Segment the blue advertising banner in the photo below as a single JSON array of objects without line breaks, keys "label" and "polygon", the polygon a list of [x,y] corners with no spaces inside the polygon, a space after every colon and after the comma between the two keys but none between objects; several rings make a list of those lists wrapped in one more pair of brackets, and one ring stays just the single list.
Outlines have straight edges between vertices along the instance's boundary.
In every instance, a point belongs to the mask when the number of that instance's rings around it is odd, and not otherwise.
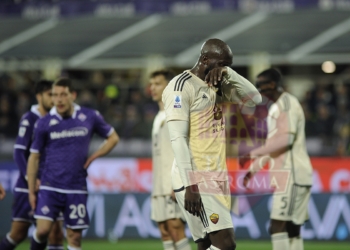
[{"label": "blue advertising banner", "polygon": [[[94,238],[108,238],[112,241],[116,241],[120,238],[159,238],[159,233],[156,224],[150,220],[150,198],[149,194],[143,193],[126,193],[122,194],[90,194],[88,201],[87,207],[91,220],[90,228],[84,231],[85,237]],[[303,238],[309,240],[325,240],[346,241],[350,240],[350,194],[313,194],[310,201],[309,206],[310,220],[303,226],[302,231]],[[255,197],[241,197],[239,202],[245,202],[251,204],[251,209],[245,213],[238,216],[232,214],[232,218],[236,233],[237,239],[269,239],[268,229],[269,223],[269,213],[271,205],[271,196],[267,195],[257,198]],[[6,234],[10,227],[11,213],[12,193],[8,193],[4,201],[0,202],[0,209],[1,213],[0,220],[0,236],[2,237]],[[186,235],[190,236],[188,229]]]},{"label": "blue advertising banner", "polygon": [[21,16],[27,18],[42,18],[60,16],[94,15],[99,16],[131,16],[135,14],[168,13],[180,15],[207,13],[217,10],[229,10],[245,12],[263,11],[280,12],[289,12],[297,9],[310,8],[315,8],[323,10],[341,9],[344,10],[350,10],[350,0],[169,0],[165,1],[157,0],[136,0],[130,1],[122,0],[96,1],[62,0],[53,2],[45,1],[37,1],[29,3],[22,3],[16,4],[15,1],[6,1],[0,4],[0,15],[5,16]]}]

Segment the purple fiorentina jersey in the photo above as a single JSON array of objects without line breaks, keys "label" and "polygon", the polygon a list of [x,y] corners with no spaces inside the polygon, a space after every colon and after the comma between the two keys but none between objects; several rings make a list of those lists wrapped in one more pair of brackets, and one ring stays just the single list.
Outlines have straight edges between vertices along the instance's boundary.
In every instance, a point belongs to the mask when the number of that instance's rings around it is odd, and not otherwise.
[{"label": "purple fiorentina jersey", "polygon": [[[20,171],[20,172],[15,188],[16,191],[24,191],[28,189],[26,178],[25,180],[27,165],[27,161],[30,153],[29,150],[31,146],[33,138],[33,134],[34,126],[36,122],[42,116],[38,110],[38,105],[33,105],[30,111],[26,112],[22,117],[20,121],[18,135],[16,139],[16,142],[14,146],[14,159]],[[46,157],[42,153],[41,157],[39,169],[42,170],[44,158]],[[40,178],[40,172],[39,175]]]},{"label": "purple fiorentina jersey", "polygon": [[72,116],[62,118],[57,112],[55,107],[43,118],[37,121],[37,125],[34,131],[34,139],[30,151],[34,153],[39,153],[46,152],[45,163],[41,178],[41,185],[40,189],[44,189],[49,190],[66,193],[83,192],[87,192],[86,178],[87,172],[83,167],[87,159],[90,140],[95,132],[102,137],[106,138],[114,131],[112,127],[106,123],[101,115],[95,110],[90,109],[74,105],[74,112]]}]

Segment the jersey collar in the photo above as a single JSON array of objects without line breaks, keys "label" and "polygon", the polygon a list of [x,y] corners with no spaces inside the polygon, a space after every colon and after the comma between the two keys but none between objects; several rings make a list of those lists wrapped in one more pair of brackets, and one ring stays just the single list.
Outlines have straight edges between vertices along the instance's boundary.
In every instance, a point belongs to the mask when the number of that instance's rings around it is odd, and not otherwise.
[{"label": "jersey collar", "polygon": [[32,105],[30,111],[35,114],[39,117],[41,118],[42,116],[39,111],[39,106],[37,103],[36,105]]},{"label": "jersey collar", "polygon": [[[77,104],[74,103],[73,108],[74,112],[73,110],[72,118],[75,119],[76,117],[76,115],[77,111],[81,109],[81,107]],[[50,111],[50,115],[54,115],[58,117],[61,121],[62,119],[61,115],[57,112],[57,111],[56,107],[53,107]]]}]

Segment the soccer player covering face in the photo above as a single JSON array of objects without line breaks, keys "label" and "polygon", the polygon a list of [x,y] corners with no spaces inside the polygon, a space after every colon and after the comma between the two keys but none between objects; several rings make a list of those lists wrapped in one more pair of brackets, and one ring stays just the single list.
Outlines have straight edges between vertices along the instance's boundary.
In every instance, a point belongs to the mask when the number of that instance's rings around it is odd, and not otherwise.
[{"label": "soccer player covering face", "polygon": [[152,73],[150,79],[152,99],[158,103],[159,107],[159,111],[153,123],[152,136],[152,161],[153,185],[151,205],[152,210],[151,218],[158,223],[164,250],[191,250],[188,240],[185,235],[185,228],[181,211],[177,203],[176,202],[174,193],[172,189],[171,180],[171,169],[174,158],[171,146],[170,138],[164,110],[164,105],[162,101],[162,93],[168,83],[175,75],[172,71],[166,70],[160,70]]},{"label": "soccer player covering face", "polygon": [[198,61],[191,70],[187,70],[173,79],[163,92],[163,99],[170,136],[175,159],[172,169],[172,183],[176,198],[189,226],[193,239],[198,245],[198,250],[211,249],[219,249],[224,250],[235,249],[236,245],[234,237],[234,233],[230,210],[231,205],[226,162],[225,121],[221,109],[221,102],[242,102],[246,105],[253,106],[261,102],[261,95],[252,84],[229,67],[232,63],[232,52],[228,45],[219,39],[210,39],[203,44]]},{"label": "soccer player covering face", "polygon": [[273,196],[273,201],[271,211],[270,233],[272,240],[273,250],[303,250],[303,241],[300,235],[300,230],[301,226],[308,218],[308,204],[310,197],[310,191],[312,183],[312,168],[309,157],[306,150],[305,135],[305,117],[301,106],[296,97],[284,91],[281,85],[281,75],[276,69],[269,69],[260,73],[257,77],[256,85],[262,95],[272,101],[272,105],[269,108],[267,121],[268,131],[268,135],[265,145],[250,152],[249,156],[241,159],[241,165],[244,165],[249,158],[255,159],[250,166],[250,170],[246,175],[244,179],[244,186],[249,187],[249,181],[257,171],[269,161],[270,163],[270,178],[275,180],[273,183],[275,190]]},{"label": "soccer player covering face", "polygon": [[[25,113],[20,120],[19,131],[14,148],[14,159],[20,171],[18,179],[14,189],[14,199],[12,209],[12,222],[10,231],[0,244],[0,250],[7,250],[14,249],[28,236],[28,230],[32,223],[34,223],[33,212],[29,203],[28,196],[27,169],[27,161],[30,153],[29,150],[32,143],[34,125],[38,119],[45,116],[53,106],[51,95],[52,91],[52,82],[42,80],[36,84],[35,89],[36,97],[38,104],[31,107],[31,110]],[[56,221],[53,226],[49,236],[49,244],[48,249],[63,249],[63,241],[62,222]],[[44,167],[45,154],[42,154],[40,160],[40,172]],[[38,176],[37,183],[39,183],[40,173]],[[64,218],[54,218],[61,220]]]},{"label": "soccer player covering face", "polygon": [[[67,232],[68,249],[73,250],[81,249],[82,230],[89,227],[89,218],[86,207],[87,197],[87,185],[86,180],[88,167],[93,160],[110,152],[120,139],[112,127],[106,123],[100,114],[95,110],[82,107],[74,103],[76,95],[72,88],[71,80],[62,78],[53,83],[52,91],[54,106],[48,115],[38,121],[34,133],[34,140],[31,146],[27,170],[29,190],[29,198],[31,207],[35,211],[34,216],[37,222],[37,227],[31,242],[31,250],[38,250],[45,249],[46,241],[54,220],[62,211]],[[88,157],[89,145],[94,132],[107,139],[97,151]],[[35,192],[35,180],[37,175],[39,157],[45,152],[45,165],[41,177],[41,183],[37,196]]]}]

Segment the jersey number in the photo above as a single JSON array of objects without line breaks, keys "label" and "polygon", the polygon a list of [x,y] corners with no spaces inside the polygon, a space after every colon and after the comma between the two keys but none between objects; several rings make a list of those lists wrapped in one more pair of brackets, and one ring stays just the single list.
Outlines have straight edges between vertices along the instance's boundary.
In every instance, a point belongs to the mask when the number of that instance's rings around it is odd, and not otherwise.
[{"label": "jersey number", "polygon": [[80,204],[76,206],[77,205],[71,204],[69,208],[72,210],[69,216],[71,220],[72,219],[77,219],[78,217],[83,218],[85,217],[86,213],[85,205],[84,204]]},{"label": "jersey number", "polygon": [[282,197],[282,201],[284,204],[281,208],[281,209],[285,209],[287,206],[287,197]]}]

